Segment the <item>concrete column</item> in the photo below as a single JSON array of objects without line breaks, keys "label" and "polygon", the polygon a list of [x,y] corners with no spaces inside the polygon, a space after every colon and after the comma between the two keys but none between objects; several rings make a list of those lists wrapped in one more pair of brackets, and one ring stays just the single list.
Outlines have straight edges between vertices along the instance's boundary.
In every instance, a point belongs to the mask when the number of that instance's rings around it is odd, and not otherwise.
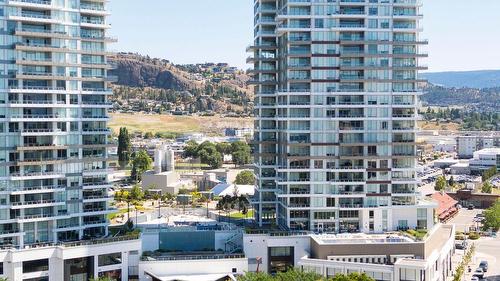
[{"label": "concrete column", "polygon": [[[19,245],[22,249],[24,246],[24,235],[18,236],[19,238]],[[19,232],[24,232],[24,225],[23,223],[19,223]]]},{"label": "concrete column", "polygon": [[98,255],[94,256],[94,278],[97,278],[99,276],[98,273],[98,266],[99,268],[98,261],[98,256],[96,256]]},{"label": "concrete column", "polygon": [[4,276],[7,277],[7,280],[12,281],[22,281],[22,262],[14,262],[16,263],[9,262],[5,262],[4,265]]},{"label": "concrete column", "polygon": [[128,271],[129,267],[129,261],[128,252],[126,251],[121,253],[122,255],[122,262],[121,275],[122,281],[128,281],[128,277],[129,275]]},{"label": "concrete column", "polygon": [[60,258],[55,257],[49,259],[49,275],[50,277],[57,276],[64,276],[64,260]]}]

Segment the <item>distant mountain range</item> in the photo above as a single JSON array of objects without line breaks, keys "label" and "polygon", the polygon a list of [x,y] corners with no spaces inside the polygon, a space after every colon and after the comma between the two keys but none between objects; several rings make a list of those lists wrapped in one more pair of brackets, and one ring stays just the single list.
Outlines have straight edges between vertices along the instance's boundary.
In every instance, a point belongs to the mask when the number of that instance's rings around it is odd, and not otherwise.
[{"label": "distant mountain range", "polygon": [[449,72],[422,73],[422,76],[426,79],[432,84],[452,88],[461,88],[465,87],[470,88],[489,88],[500,87],[500,70],[483,70],[479,71],[471,71]]}]

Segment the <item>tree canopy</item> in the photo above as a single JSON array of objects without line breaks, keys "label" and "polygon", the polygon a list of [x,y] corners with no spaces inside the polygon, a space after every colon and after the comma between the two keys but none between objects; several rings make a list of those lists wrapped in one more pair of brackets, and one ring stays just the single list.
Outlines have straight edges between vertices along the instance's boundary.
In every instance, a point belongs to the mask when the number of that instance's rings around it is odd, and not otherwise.
[{"label": "tree canopy", "polygon": [[231,144],[233,161],[238,165],[242,165],[247,164],[251,162],[251,150],[247,143],[240,141],[236,141]]},{"label": "tree canopy", "polygon": [[495,231],[498,231],[500,228],[500,200],[497,200],[492,206],[484,211],[485,219],[484,217],[483,224],[483,230],[487,230],[491,228]]},{"label": "tree canopy", "polygon": [[493,185],[489,182],[485,182],[482,186],[481,188],[481,192],[484,193],[489,193],[491,194],[493,189]]},{"label": "tree canopy", "polygon": [[246,171],[242,171],[236,176],[235,183],[235,184],[242,185],[253,185],[255,182],[255,177],[252,171],[248,170],[244,170]]},{"label": "tree canopy", "polygon": [[341,274],[337,274],[333,277],[327,278],[319,274],[312,272],[306,272],[293,268],[285,272],[280,272],[273,276],[269,274],[261,272],[257,273],[248,273],[242,276],[238,277],[237,281],[374,281],[374,279],[370,277],[365,274],[353,273],[346,275]]},{"label": "tree canopy", "polygon": [[251,149],[247,143],[240,141],[229,143],[224,142],[215,144],[208,141],[198,144],[194,141],[189,141],[184,148],[183,157],[200,158],[201,163],[209,165],[213,169],[221,167],[223,162],[223,155],[227,155],[231,154],[235,163],[239,165],[247,164],[251,162]]},{"label": "tree canopy", "polygon": [[132,166],[131,179],[137,181],[141,181],[142,174],[152,168],[152,160],[145,150],[141,150],[137,152],[136,152],[133,158],[132,162]]},{"label": "tree canopy", "polygon": [[436,181],[435,184],[435,190],[438,191],[443,191],[445,190],[447,186],[447,182],[444,176],[439,176]]},{"label": "tree canopy", "polygon": [[486,181],[496,175],[498,171],[496,166],[493,166],[487,170],[483,172],[482,179],[484,181]]}]

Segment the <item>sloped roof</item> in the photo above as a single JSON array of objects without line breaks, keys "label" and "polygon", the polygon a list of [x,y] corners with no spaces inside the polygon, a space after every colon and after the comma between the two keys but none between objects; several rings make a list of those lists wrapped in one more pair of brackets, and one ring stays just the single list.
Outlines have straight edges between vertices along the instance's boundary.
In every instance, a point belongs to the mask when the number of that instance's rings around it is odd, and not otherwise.
[{"label": "sloped roof", "polygon": [[224,196],[228,195],[230,196],[234,196],[235,190],[236,188],[237,190],[238,195],[254,195],[255,189],[256,188],[252,185],[239,185],[223,183],[220,183],[211,189],[211,192],[216,196]]},{"label": "sloped roof", "polygon": [[438,202],[438,206],[437,211],[438,214],[441,214],[445,212],[456,205],[458,202],[444,192],[436,192],[431,195],[431,198],[437,202]]}]

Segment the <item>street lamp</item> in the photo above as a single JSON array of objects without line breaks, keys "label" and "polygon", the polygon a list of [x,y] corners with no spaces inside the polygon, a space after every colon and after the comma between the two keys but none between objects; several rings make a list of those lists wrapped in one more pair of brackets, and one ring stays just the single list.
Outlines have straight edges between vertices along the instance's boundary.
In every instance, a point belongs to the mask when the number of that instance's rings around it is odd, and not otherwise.
[{"label": "street lamp", "polygon": [[162,199],[161,201],[162,196],[162,192],[160,189],[159,194],[159,199],[157,200],[159,200],[158,204],[159,202],[158,207],[158,218],[161,218],[161,203]]}]

